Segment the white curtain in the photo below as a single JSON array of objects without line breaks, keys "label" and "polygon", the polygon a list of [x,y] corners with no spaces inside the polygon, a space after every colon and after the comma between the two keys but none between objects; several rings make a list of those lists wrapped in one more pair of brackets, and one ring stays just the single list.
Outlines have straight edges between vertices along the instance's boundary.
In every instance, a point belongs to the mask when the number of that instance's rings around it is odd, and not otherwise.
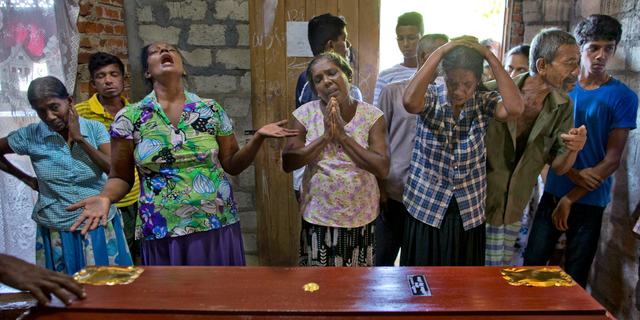
[{"label": "white curtain", "polygon": [[[79,37],[77,26],[79,7],[78,0],[0,0],[0,137],[6,137],[10,132],[30,123],[40,121],[30,107],[25,93],[31,80],[40,77],[50,75],[57,77],[64,83],[69,93],[73,93],[76,75]],[[30,217],[37,194],[22,182],[4,172],[0,172],[0,252],[16,256],[31,263],[35,263],[35,224]],[[11,155],[6,158],[27,174],[34,175],[29,159],[23,156]]]}]

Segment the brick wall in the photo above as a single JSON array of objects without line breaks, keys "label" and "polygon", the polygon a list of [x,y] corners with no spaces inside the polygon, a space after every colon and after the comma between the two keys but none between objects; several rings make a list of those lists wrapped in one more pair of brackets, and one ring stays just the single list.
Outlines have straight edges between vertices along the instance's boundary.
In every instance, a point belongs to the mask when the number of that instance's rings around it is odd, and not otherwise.
[{"label": "brick wall", "polygon": [[[144,86],[139,60],[141,48],[151,43],[161,41],[175,46],[184,58],[185,70],[188,74],[187,89],[204,98],[212,98],[220,103],[234,123],[236,139],[242,147],[251,136],[244,136],[244,130],[252,130],[250,56],[249,18],[248,0],[214,0],[202,1],[196,0],[174,1],[138,0],[124,2],[125,21],[127,32],[128,54],[131,65],[131,91],[132,101],[138,101],[145,95]],[[258,265],[257,229],[255,197],[255,179],[253,165],[236,177],[228,176],[233,188],[242,227],[242,233],[248,265]]]},{"label": "brick wall", "polygon": [[80,35],[78,62],[78,74],[76,84],[76,100],[79,102],[88,100],[95,91],[89,82],[90,78],[88,67],[88,60],[92,53],[99,52],[106,52],[117,56],[122,60],[125,65],[125,90],[123,95],[128,98],[130,97],[129,79],[130,71],[127,48],[128,44],[126,36],[126,30],[124,21],[123,0],[80,0],[80,10],[77,24]]},{"label": "brick wall", "polygon": [[[591,269],[589,283],[587,290],[599,302],[618,319],[640,319],[640,314],[635,307],[635,287],[638,280],[638,256],[639,242],[633,236],[631,230],[640,213],[640,186],[637,181],[640,174],[640,131],[632,130],[619,168],[613,175],[613,185],[611,193],[612,201],[605,210],[597,254]],[[615,55],[608,67],[608,72],[631,88],[636,93],[640,93],[640,0],[523,0],[524,41],[528,43],[541,28],[558,27],[566,31],[572,32],[579,21],[592,14],[608,14],[619,20],[623,27],[623,34]]]},{"label": "brick wall", "polygon": [[511,26],[511,35],[510,49],[518,45],[523,43],[524,29],[523,19],[522,12],[522,0],[514,0],[513,2]]}]

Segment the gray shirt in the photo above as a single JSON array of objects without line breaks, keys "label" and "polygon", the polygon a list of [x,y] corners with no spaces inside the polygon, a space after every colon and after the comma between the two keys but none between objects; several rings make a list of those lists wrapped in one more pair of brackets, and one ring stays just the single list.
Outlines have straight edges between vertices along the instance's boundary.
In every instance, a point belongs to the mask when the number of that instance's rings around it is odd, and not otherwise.
[{"label": "gray shirt", "polygon": [[380,93],[378,100],[378,108],[383,111],[387,125],[389,142],[388,146],[391,157],[390,171],[388,176],[385,180],[385,186],[388,197],[402,203],[404,189],[409,173],[412,151],[414,146],[417,115],[410,114],[405,110],[402,100],[403,95],[411,79],[392,83],[385,86]]}]

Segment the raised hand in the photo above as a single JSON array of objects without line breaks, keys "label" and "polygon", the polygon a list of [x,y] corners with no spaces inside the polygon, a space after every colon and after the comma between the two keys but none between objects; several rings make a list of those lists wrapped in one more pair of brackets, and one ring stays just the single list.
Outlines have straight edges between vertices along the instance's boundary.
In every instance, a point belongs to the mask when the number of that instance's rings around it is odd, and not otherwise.
[{"label": "raised hand", "polygon": [[81,133],[79,122],[79,115],[77,111],[73,105],[69,105],[69,121],[68,126],[69,132],[69,136],[72,140],[77,142],[82,140],[83,139],[84,139]]},{"label": "raised hand", "polygon": [[326,106],[323,115],[324,119],[324,133],[323,135],[329,137],[327,138],[332,139],[335,137],[334,133],[335,133],[333,117],[333,111],[335,107],[335,98],[332,98]]},{"label": "raised hand", "polygon": [[564,143],[567,149],[571,151],[578,151],[582,150],[587,139],[587,132],[586,128],[583,124],[580,128],[571,128],[568,134],[563,134],[560,136]]},{"label": "raised hand", "polygon": [[85,198],[74,204],[66,208],[67,211],[73,211],[82,208],[84,208],[83,212],[70,228],[70,232],[75,232],[78,227],[86,220],[85,224],[81,231],[81,235],[85,235],[89,231],[97,229],[101,220],[104,227],[107,227],[108,220],[107,220],[111,203],[108,197],[99,194]]},{"label": "raised hand", "polygon": [[28,291],[38,300],[39,304],[45,306],[49,305],[51,299],[50,295],[53,294],[68,306],[72,301],[63,288],[80,298],[85,298],[86,294],[82,286],[68,275],[41,268],[11,256],[0,254],[0,282],[19,290]]},{"label": "raised hand", "polygon": [[344,130],[344,124],[343,120],[341,116],[341,111],[339,105],[336,100],[335,98],[331,98],[331,101],[334,102],[334,107],[332,111],[332,117],[334,132],[334,138],[339,141],[347,137],[346,133]]},{"label": "raised hand", "polygon": [[282,127],[290,121],[285,119],[286,120],[281,120],[277,122],[268,124],[260,128],[256,133],[258,135],[265,138],[282,138],[294,136],[298,135],[298,129],[289,129]]}]

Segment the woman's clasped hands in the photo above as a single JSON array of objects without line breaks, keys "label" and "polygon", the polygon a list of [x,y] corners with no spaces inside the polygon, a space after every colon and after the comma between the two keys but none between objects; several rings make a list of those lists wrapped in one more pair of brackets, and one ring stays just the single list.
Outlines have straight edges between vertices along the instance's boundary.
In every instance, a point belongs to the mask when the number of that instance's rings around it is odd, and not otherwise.
[{"label": "woman's clasped hands", "polygon": [[341,114],[339,105],[335,97],[332,97],[328,103],[325,109],[324,116],[324,135],[331,139],[333,139],[337,142],[341,142],[347,136],[344,127],[343,120]]}]

